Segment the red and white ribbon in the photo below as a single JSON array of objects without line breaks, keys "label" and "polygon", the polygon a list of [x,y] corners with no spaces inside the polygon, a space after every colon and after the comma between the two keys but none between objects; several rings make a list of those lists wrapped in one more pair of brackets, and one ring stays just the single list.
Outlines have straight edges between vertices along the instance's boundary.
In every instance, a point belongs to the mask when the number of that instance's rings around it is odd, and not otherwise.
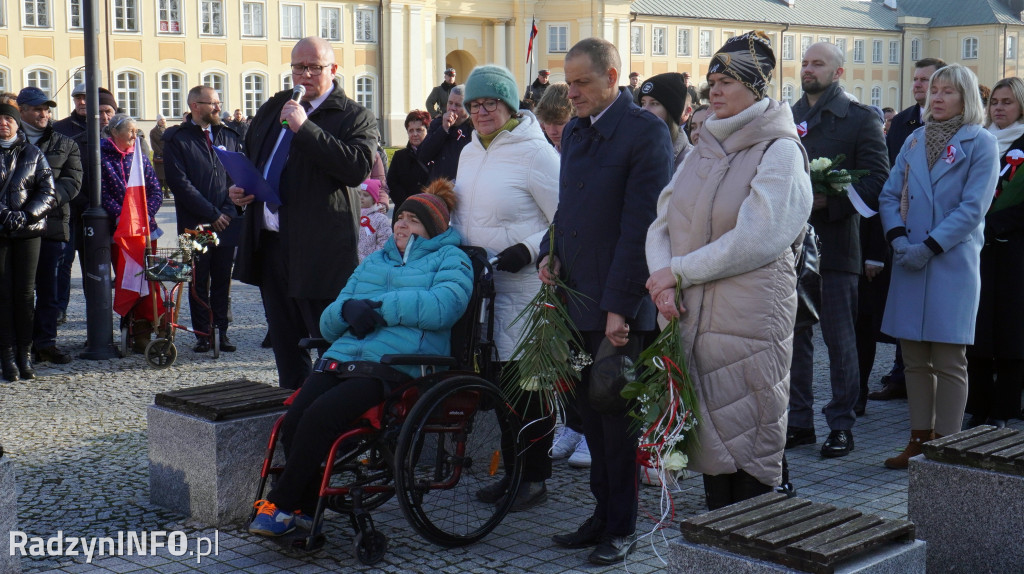
[{"label": "red and white ribbon", "polygon": [[807,122],[806,121],[796,124],[797,134],[802,138],[806,136],[808,131]]},{"label": "red and white ribbon", "polygon": [[375,232],[374,228],[371,224],[369,216],[362,216],[360,219],[360,225],[364,230],[368,236],[372,236]]},{"label": "red and white ribbon", "polygon": [[957,151],[955,147],[949,144],[946,149],[946,155],[944,159],[946,163],[950,164],[954,163],[956,156]]},{"label": "red and white ribbon", "polygon": [[1000,177],[1006,174],[1007,170],[1010,169],[1010,179],[1013,178],[1016,170],[1024,161],[1024,151],[1017,149],[1011,149],[1005,156],[1006,164],[1000,173]]}]

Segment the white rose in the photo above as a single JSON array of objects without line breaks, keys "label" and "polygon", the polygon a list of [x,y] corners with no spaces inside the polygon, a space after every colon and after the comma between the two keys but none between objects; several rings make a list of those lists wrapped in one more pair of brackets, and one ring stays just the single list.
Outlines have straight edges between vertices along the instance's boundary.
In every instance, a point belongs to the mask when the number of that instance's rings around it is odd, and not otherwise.
[{"label": "white rose", "polygon": [[686,454],[676,451],[674,451],[662,460],[662,468],[666,471],[670,471],[677,472],[685,469],[688,464],[688,458]]},{"label": "white rose", "polygon": [[529,392],[537,391],[541,389],[540,379],[536,376],[532,376],[528,378],[521,379],[519,384],[522,389]]},{"label": "white rose", "polygon": [[831,167],[832,163],[830,159],[822,157],[823,158],[818,158],[810,162],[810,169],[813,171],[823,171],[827,170]]}]

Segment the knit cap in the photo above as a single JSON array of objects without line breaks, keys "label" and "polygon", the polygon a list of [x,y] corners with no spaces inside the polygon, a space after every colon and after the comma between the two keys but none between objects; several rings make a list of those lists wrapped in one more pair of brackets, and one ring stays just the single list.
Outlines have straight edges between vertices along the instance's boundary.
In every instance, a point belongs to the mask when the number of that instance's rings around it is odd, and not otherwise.
[{"label": "knit cap", "polygon": [[507,104],[510,110],[516,112],[519,108],[518,88],[515,79],[512,74],[507,68],[496,65],[483,65],[475,68],[470,74],[465,83],[465,95],[464,100],[468,108],[469,102],[483,98],[491,98],[499,100]]},{"label": "knit cap", "polygon": [[116,100],[114,96],[110,91],[105,88],[98,88],[98,93],[99,105],[108,105],[116,110],[118,107]]},{"label": "knit cap", "polygon": [[19,127],[21,126],[21,116],[20,112],[18,108],[10,104],[6,103],[2,103],[0,106],[0,115],[5,115],[13,118]]},{"label": "knit cap", "polygon": [[367,179],[360,185],[360,189],[367,192],[372,197],[374,202],[376,203],[380,201],[380,195],[381,181],[374,179]]},{"label": "knit cap", "polygon": [[682,115],[687,94],[687,79],[684,74],[676,73],[666,73],[653,76],[643,82],[640,86],[637,98],[638,102],[643,96],[650,96],[659,102],[666,110],[671,118],[678,124]]},{"label": "knit cap", "polygon": [[423,193],[413,195],[406,199],[395,212],[396,222],[400,212],[409,211],[416,215],[425,228],[430,238],[448,230],[450,218],[450,210],[454,207],[456,199],[454,191],[454,184],[451,180],[440,178],[430,183],[425,189]]}]

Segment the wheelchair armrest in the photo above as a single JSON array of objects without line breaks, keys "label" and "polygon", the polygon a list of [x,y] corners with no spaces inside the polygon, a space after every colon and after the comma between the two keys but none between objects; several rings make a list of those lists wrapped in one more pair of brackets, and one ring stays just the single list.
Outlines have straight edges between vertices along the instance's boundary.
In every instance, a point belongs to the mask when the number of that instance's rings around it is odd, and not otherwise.
[{"label": "wheelchair armrest", "polygon": [[302,349],[316,349],[322,351],[327,349],[330,347],[330,343],[324,338],[318,338],[309,337],[300,339],[298,346]]},{"label": "wheelchair armrest", "polygon": [[439,366],[454,367],[457,360],[453,357],[441,355],[398,354],[386,354],[380,357],[380,363],[386,365],[408,365]]}]

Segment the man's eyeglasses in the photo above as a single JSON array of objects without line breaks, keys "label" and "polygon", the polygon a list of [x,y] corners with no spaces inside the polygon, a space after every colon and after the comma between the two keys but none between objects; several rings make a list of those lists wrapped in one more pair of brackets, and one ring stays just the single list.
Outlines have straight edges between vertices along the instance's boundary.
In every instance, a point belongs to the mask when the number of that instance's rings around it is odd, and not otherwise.
[{"label": "man's eyeglasses", "polygon": [[294,75],[302,75],[308,71],[311,76],[319,76],[325,68],[329,68],[331,65],[305,65],[291,64],[291,70]]},{"label": "man's eyeglasses", "polygon": [[222,102],[201,101],[197,101],[194,103],[208,105],[218,108],[222,106]]},{"label": "man's eyeglasses", "polygon": [[499,100],[489,99],[478,102],[476,101],[470,103],[468,107],[470,114],[478,114],[482,108],[488,112],[494,112],[497,108]]}]

